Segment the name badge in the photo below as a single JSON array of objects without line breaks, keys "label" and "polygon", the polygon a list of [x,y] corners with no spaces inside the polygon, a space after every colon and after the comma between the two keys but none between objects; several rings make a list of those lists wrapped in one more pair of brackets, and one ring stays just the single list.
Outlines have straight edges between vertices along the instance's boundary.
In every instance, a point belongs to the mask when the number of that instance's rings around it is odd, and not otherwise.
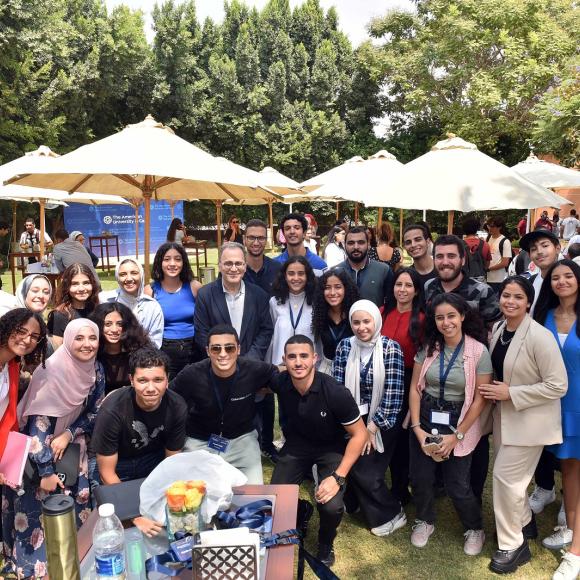
[{"label": "name badge", "polygon": [[212,434],[208,442],[208,448],[215,451],[219,453],[225,453],[228,449],[230,443],[229,439],[222,437],[216,434]]},{"label": "name badge", "polygon": [[432,424],[436,424],[441,425],[448,426],[451,424],[450,417],[450,412],[445,411],[441,411],[431,410],[430,415],[430,420]]},{"label": "name badge", "polygon": [[368,404],[363,404],[358,406],[360,415],[363,416],[368,414],[369,410],[369,404],[367,403]]}]

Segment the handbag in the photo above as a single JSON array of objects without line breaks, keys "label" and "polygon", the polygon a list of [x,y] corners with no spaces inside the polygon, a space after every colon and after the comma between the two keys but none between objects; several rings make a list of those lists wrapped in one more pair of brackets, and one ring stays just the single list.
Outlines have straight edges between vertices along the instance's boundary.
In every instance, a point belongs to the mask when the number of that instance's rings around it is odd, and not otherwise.
[{"label": "handbag", "polygon": [[[76,443],[70,443],[65,450],[62,457],[55,462],[55,473],[63,484],[68,487],[75,485],[78,479],[80,460],[80,444]],[[29,456],[25,466],[23,477],[23,487],[36,487],[40,485],[40,477],[36,464],[31,461]]]}]

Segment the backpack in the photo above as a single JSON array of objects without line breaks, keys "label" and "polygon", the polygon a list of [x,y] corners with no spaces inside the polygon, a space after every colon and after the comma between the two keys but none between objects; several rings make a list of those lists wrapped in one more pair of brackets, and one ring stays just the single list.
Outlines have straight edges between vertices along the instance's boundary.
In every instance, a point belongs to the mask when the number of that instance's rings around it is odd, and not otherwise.
[{"label": "backpack", "polygon": [[486,274],[486,270],[483,255],[483,240],[479,239],[479,243],[476,247],[472,247],[464,241],[466,257],[467,257],[466,264],[466,269],[469,277],[474,278],[485,278]]},{"label": "backpack", "polygon": [[[500,256],[503,258],[503,250],[504,244],[508,239],[506,236],[502,236],[504,237],[500,240],[499,247]],[[516,256],[512,246],[511,251],[511,255],[509,258],[508,263],[506,267],[506,272],[509,267],[509,266]],[[489,242],[491,235],[487,235],[487,241]]]}]

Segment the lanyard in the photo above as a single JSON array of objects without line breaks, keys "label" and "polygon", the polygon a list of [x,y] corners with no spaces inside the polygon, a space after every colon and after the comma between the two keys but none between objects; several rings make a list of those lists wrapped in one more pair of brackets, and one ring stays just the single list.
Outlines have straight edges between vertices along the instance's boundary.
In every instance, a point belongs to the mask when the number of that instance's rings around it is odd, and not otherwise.
[{"label": "lanyard", "polygon": [[369,359],[363,368],[361,372],[360,380],[360,384],[364,384],[366,383],[366,379],[370,370],[372,363],[373,356],[372,353]]},{"label": "lanyard", "polygon": [[[228,403],[230,392],[227,393],[225,401],[225,405],[221,398],[219,389],[217,383],[216,377],[211,367],[209,371],[210,381],[211,381],[215,397],[217,403],[220,411],[220,437],[222,436],[224,419],[225,407]],[[236,365],[236,371],[230,383],[230,385],[234,385],[237,383],[239,372],[239,365]],[[231,379],[229,376],[228,379]]]},{"label": "lanyard", "polygon": [[294,319],[293,311],[292,306],[290,302],[290,300],[288,300],[288,304],[290,316],[290,319],[293,330],[293,334],[295,335],[296,333],[296,329],[300,321],[303,311],[303,309],[306,298],[304,298],[297,317],[296,322]]},{"label": "lanyard", "polygon": [[339,333],[337,334],[334,329],[333,329],[331,324],[328,324],[328,328],[332,336],[336,347],[344,335],[346,331],[346,320],[343,320],[338,326],[342,325],[342,327]]},{"label": "lanyard", "polygon": [[439,370],[439,379],[440,387],[439,400],[438,402],[441,408],[444,402],[444,396],[445,384],[451,369],[461,350],[463,346],[464,342],[463,336],[460,342],[455,349],[445,370],[444,365],[444,348],[440,351],[439,356],[440,367]]}]

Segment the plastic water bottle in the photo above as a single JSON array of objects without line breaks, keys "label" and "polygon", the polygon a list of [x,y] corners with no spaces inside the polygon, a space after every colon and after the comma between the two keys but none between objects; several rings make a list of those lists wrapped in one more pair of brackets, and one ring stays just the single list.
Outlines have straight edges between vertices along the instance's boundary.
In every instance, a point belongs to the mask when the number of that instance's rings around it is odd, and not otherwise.
[{"label": "plastic water bottle", "polygon": [[125,552],[124,547],[125,541],[124,530],[119,519],[115,514],[114,504],[108,504],[102,504],[99,508],[99,518],[94,529],[93,536],[93,547],[95,555],[95,567],[97,580],[126,580]]},{"label": "plastic water bottle", "polygon": [[433,428],[431,431],[432,436],[431,439],[432,442],[437,444],[441,444],[443,440],[439,433],[437,429]]}]

